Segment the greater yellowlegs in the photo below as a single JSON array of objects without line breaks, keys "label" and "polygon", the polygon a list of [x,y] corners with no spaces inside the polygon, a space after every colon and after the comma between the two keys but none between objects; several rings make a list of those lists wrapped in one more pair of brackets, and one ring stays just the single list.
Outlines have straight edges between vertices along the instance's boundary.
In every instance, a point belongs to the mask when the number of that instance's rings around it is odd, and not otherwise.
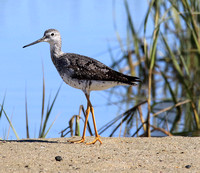
[{"label": "greater yellowlegs", "polygon": [[92,115],[95,133],[95,140],[86,144],[93,144],[98,140],[102,145],[102,141],[101,141],[97,131],[93,107],[90,101],[90,92],[93,90],[102,90],[119,85],[136,85],[136,82],[140,82],[140,79],[137,77],[125,75],[119,72],[113,70],[102,63],[92,58],[77,54],[71,53],[63,53],[61,49],[61,36],[58,30],[54,29],[49,29],[44,32],[44,36],[38,40],[34,42],[24,46],[23,48],[42,42],[48,42],[50,45],[51,58],[58,72],[66,84],[78,89],[81,89],[84,93],[86,97],[87,101],[87,105],[85,122],[83,132],[82,139],[77,141],[69,141],[75,143],[81,143],[85,141],[85,136],[88,118],[90,111]]}]

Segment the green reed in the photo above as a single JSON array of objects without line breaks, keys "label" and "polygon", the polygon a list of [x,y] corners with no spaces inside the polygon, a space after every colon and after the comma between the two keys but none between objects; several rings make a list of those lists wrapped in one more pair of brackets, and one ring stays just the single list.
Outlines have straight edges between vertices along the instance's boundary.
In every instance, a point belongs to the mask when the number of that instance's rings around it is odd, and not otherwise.
[{"label": "green reed", "polygon": [[[46,110],[46,113],[45,110],[45,96],[46,94],[45,86],[44,69],[43,72],[43,79],[42,96],[41,113],[41,119],[40,124],[39,133],[38,137],[41,138],[45,138],[49,132],[51,128],[55,122],[57,115],[53,122],[52,121],[48,128],[47,129],[47,125],[49,121],[50,116],[56,100],[60,90],[61,86],[58,89],[54,97],[52,103],[50,100],[50,96],[49,98]],[[27,100],[27,96],[25,96],[25,104],[26,120],[26,137],[28,138],[30,137],[29,132],[29,128],[28,115]]]},{"label": "green reed", "polygon": [[[200,12],[200,1],[192,0],[151,0],[142,24],[143,34],[139,34],[134,25],[134,19],[131,14],[135,12],[130,11],[130,6],[126,0],[124,1],[127,17],[127,31],[126,46],[120,38],[120,46],[123,47],[122,54],[122,58],[118,61],[112,56],[115,61],[113,67],[123,68],[122,62],[126,61],[126,64],[129,68],[129,73],[140,77],[143,82],[139,84],[138,89],[130,90],[130,88],[126,88],[129,96],[136,105],[141,105],[133,113],[126,117],[127,111],[122,116],[121,124],[125,124],[124,131],[124,136],[133,136],[138,135],[151,136],[151,132],[156,131],[160,131],[168,135],[175,134],[179,132],[190,132],[200,129],[200,85],[199,81],[200,75]],[[135,126],[137,131],[130,134],[130,129],[134,129]],[[153,21],[153,29],[147,24]],[[147,35],[148,30],[152,31],[151,35]],[[132,96],[134,90],[137,90],[136,95]],[[116,130],[116,129],[111,133],[111,137]],[[120,128],[119,124],[115,127]],[[117,38],[121,37],[117,34]],[[128,109],[132,110],[134,107]]]},{"label": "green reed", "polygon": [[[1,107],[0,112],[0,120],[3,115],[4,114],[9,124],[9,128],[10,126],[11,128],[12,129],[14,133],[16,138],[19,140],[20,139],[12,123],[12,122],[4,109],[4,105],[5,97],[6,96],[5,94],[1,105],[0,106]],[[8,132],[7,136],[9,136],[9,129]]]}]

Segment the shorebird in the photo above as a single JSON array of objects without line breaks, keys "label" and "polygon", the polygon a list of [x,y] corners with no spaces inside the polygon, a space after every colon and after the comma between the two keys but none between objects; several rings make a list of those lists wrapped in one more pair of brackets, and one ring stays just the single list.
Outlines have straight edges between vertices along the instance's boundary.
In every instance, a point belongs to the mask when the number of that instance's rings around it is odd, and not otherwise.
[{"label": "shorebird", "polygon": [[50,44],[50,48],[51,58],[58,72],[65,83],[75,88],[80,89],[84,92],[87,100],[87,105],[85,121],[84,125],[83,134],[81,139],[76,141],[68,141],[74,143],[83,143],[85,140],[85,136],[88,118],[91,111],[92,116],[95,133],[95,140],[91,142],[85,144],[93,144],[99,141],[102,145],[102,142],[98,133],[96,126],[95,118],[94,114],[94,110],[90,100],[90,92],[94,90],[103,90],[119,85],[137,85],[137,82],[141,82],[140,81],[139,77],[129,76],[113,70],[107,66],[100,62],[92,58],[85,56],[77,54],[71,53],[66,53],[62,52],[61,47],[62,42],[60,32],[55,29],[49,29],[44,32],[44,36],[36,41],[24,46],[23,48],[42,42],[47,42]]}]

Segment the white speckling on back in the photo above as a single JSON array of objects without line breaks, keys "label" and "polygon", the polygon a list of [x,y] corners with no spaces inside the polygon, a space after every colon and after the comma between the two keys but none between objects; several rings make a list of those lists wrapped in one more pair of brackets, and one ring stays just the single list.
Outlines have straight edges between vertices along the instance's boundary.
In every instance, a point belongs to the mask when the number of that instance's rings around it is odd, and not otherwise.
[{"label": "white speckling on back", "polygon": [[107,89],[113,87],[117,85],[136,85],[135,81],[136,82],[140,82],[139,78],[131,76],[128,76],[113,70],[95,59],[81,55],[77,54],[69,53],[63,53],[61,49],[62,45],[61,35],[59,31],[55,29],[49,29],[45,31],[44,36],[40,39],[34,42],[24,46],[25,47],[42,42],[48,42],[50,45],[51,58],[57,70],[64,81],[64,82],[73,87],[79,89],[83,90],[83,92],[88,93],[93,90],[102,90]]},{"label": "white speckling on back", "polygon": [[94,144],[98,140],[102,144],[101,140],[96,127],[94,112],[93,107],[89,99],[90,95],[90,91],[95,90],[103,90],[119,85],[136,85],[135,81],[136,82],[140,82],[139,78],[132,76],[125,75],[112,69],[108,67],[104,64],[92,58],[85,56],[77,54],[71,53],[63,53],[61,50],[61,45],[62,43],[60,34],[58,30],[54,29],[50,29],[45,31],[44,36],[36,41],[24,46],[23,48],[42,42],[48,42],[50,45],[51,58],[58,72],[65,83],[75,88],[80,89],[84,92],[87,99],[87,106],[85,122],[82,139],[77,141],[72,141],[70,142],[81,143],[85,141],[85,134],[87,125],[88,117],[90,112],[92,113],[93,121],[95,132],[95,141],[86,144]]}]

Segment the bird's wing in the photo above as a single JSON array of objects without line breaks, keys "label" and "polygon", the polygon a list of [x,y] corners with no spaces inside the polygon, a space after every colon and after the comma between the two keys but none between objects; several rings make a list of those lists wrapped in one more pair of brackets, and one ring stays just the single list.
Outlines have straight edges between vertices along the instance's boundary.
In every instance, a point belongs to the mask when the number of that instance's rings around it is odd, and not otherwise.
[{"label": "bird's wing", "polygon": [[61,57],[57,60],[56,65],[59,72],[63,73],[67,73],[70,77],[75,78],[81,80],[81,79],[86,80],[94,80],[109,81],[113,81],[120,82],[133,85],[135,81],[136,82],[139,82],[139,78],[131,76],[128,76],[113,70],[107,66],[100,62],[92,58],[76,54],[68,53],[66,53]]}]

